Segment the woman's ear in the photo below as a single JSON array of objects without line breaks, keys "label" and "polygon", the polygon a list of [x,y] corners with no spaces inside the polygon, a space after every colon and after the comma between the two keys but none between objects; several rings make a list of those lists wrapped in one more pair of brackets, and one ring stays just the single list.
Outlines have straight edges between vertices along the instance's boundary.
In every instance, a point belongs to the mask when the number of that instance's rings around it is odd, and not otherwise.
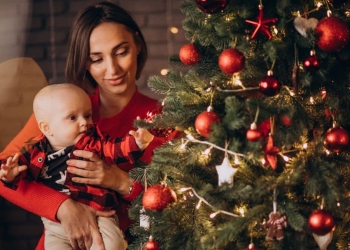
[{"label": "woman's ear", "polygon": [[41,120],[43,121],[39,121],[38,124],[39,128],[41,131],[45,136],[49,136],[53,134],[52,133],[50,129],[50,127],[47,121]]}]

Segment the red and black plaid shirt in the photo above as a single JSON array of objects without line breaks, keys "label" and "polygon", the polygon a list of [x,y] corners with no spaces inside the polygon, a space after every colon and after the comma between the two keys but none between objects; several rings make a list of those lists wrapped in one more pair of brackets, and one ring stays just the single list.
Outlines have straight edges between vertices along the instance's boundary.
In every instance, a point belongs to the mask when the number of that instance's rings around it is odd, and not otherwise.
[{"label": "red and black plaid shirt", "polygon": [[[77,183],[72,182],[73,174],[66,171],[67,166],[65,162],[69,159],[77,159],[77,157],[70,153],[75,150],[83,150],[90,151],[96,154],[108,164],[116,164],[124,162],[128,162],[133,163],[142,156],[143,152],[139,149],[133,136],[129,135],[120,138],[112,138],[107,135],[102,134],[96,126],[92,124],[84,135],[72,148],[70,152],[65,152],[56,163],[54,163],[52,167],[50,159],[47,159],[48,151],[51,147],[43,134],[37,141],[28,142],[22,150],[22,153],[19,158],[19,165],[28,165],[27,171],[22,173],[22,177],[28,178],[37,181],[48,183],[48,179],[52,177],[46,175],[50,170],[50,168],[57,168],[59,164],[59,172],[66,175],[64,182],[64,187],[69,189],[70,197],[75,200],[87,205],[97,210],[110,210],[114,208],[117,203],[117,197],[115,192],[111,190],[95,186]],[[17,185],[18,179],[7,186],[15,189]],[[56,177],[52,182],[58,182]],[[50,186],[56,189],[53,185],[48,185]],[[1,161],[6,163],[6,160]]]}]

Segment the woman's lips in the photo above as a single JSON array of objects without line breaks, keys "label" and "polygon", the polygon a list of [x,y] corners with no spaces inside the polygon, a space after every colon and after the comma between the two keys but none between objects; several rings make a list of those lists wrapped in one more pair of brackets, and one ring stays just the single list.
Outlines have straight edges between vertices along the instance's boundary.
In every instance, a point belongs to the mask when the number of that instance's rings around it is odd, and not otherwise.
[{"label": "woman's lips", "polygon": [[115,78],[110,79],[106,79],[107,82],[112,85],[119,85],[124,81],[125,75],[123,75],[123,76]]}]

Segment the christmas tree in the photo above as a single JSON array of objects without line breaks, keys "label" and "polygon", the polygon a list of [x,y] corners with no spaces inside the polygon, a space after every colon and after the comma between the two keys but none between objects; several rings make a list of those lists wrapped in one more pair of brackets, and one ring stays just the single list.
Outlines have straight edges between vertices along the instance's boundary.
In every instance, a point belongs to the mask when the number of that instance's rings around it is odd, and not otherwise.
[{"label": "christmas tree", "polygon": [[140,165],[131,172],[132,177],[145,183],[145,191],[132,205],[129,216],[136,221],[131,230],[136,239],[129,249],[284,249],[349,249],[350,235],[350,161],[349,137],[350,121],[350,27],[350,2],[335,0],[256,0],[252,1],[234,0],[183,0],[180,8],[186,15],[183,25],[188,41],[176,55],[170,57],[172,67],[165,79],[158,76],[151,77],[148,82],[150,89],[165,96],[160,102],[161,113],[137,122],[160,136],[166,136],[175,129],[180,135],[156,149],[151,163],[146,166]]}]

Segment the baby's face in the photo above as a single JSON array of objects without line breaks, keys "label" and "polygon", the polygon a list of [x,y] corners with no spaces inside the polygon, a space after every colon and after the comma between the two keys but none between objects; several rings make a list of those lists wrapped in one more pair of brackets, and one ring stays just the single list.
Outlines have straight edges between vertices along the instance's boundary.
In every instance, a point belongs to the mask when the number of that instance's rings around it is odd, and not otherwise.
[{"label": "baby's face", "polygon": [[78,93],[74,91],[62,91],[62,93],[54,98],[51,103],[51,110],[52,114],[50,116],[49,124],[52,135],[49,140],[51,145],[54,149],[58,150],[71,145],[77,143],[87,129],[88,125],[92,124],[92,112],[91,103],[89,97],[85,94]]}]

